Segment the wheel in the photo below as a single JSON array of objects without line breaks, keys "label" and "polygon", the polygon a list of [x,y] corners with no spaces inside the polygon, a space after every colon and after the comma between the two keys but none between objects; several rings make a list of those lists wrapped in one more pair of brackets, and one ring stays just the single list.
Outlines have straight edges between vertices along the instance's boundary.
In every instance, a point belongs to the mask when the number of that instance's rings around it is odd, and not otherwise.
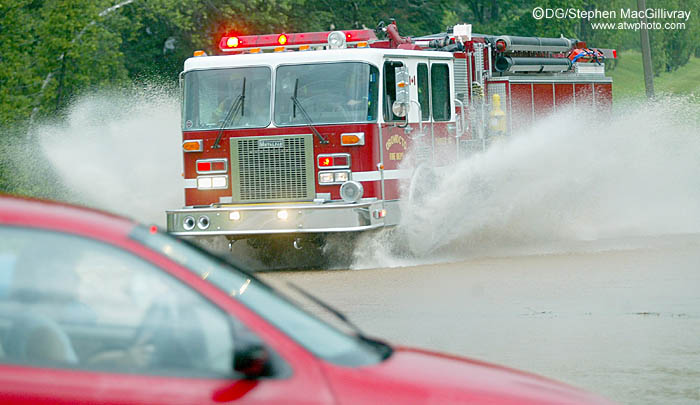
[{"label": "wheel", "polygon": [[265,270],[292,269],[321,269],[327,267],[327,262],[323,253],[323,249],[325,245],[325,238],[319,234],[312,234],[310,235],[268,235],[260,237],[254,237],[246,240],[249,247],[253,248],[256,258],[263,264]]},{"label": "wheel", "polygon": [[329,233],[324,236],[325,241],[322,252],[327,268],[338,269],[347,269],[355,262],[355,250],[357,246],[360,233],[356,232],[342,232],[340,233]]}]

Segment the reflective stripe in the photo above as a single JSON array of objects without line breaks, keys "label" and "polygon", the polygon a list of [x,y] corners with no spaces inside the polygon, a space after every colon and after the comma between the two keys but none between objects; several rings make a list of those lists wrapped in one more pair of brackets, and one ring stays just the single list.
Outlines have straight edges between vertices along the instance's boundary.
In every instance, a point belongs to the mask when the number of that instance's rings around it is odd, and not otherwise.
[{"label": "reflective stripe", "polygon": [[[380,171],[369,171],[365,172],[352,172],[352,180],[359,181],[377,181],[381,180],[381,176]],[[392,180],[404,178],[409,178],[411,174],[411,170],[384,170],[384,180]]]}]

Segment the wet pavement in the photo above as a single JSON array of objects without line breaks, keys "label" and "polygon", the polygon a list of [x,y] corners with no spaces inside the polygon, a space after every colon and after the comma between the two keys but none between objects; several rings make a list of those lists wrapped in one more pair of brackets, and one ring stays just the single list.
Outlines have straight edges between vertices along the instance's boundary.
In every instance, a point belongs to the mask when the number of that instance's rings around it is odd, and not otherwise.
[{"label": "wet pavement", "polygon": [[417,346],[480,359],[534,372],[604,395],[621,403],[648,404],[677,404],[700,403],[700,235],[685,235],[624,243],[612,250],[597,247],[586,252],[546,254],[467,259],[456,262],[376,269],[281,272],[266,273],[262,276],[276,284],[289,280],[315,294],[344,312],[368,334],[381,337],[395,344]]}]

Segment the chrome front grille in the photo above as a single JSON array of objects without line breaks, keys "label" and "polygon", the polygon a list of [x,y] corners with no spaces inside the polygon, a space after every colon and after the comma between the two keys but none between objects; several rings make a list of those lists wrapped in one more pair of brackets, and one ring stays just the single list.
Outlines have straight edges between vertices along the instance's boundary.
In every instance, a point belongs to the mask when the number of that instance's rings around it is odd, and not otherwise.
[{"label": "chrome front grille", "polygon": [[310,135],[278,136],[261,136],[237,138],[231,138],[232,198],[234,202],[273,202],[313,200],[315,195],[313,150],[313,139]]}]

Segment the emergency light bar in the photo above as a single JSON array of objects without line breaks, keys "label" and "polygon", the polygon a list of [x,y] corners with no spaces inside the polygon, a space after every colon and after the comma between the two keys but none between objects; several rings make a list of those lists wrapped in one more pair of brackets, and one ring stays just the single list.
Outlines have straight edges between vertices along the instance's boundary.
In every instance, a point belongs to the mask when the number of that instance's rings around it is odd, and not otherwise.
[{"label": "emergency light bar", "polygon": [[219,45],[220,50],[224,52],[238,52],[254,48],[265,49],[272,49],[282,46],[290,48],[298,48],[304,45],[329,45],[329,36],[331,33],[338,32],[345,35],[345,43],[350,45],[377,40],[377,38],[373,30],[358,30],[338,31],[280,34],[253,35],[239,36],[225,36],[221,38]]}]

